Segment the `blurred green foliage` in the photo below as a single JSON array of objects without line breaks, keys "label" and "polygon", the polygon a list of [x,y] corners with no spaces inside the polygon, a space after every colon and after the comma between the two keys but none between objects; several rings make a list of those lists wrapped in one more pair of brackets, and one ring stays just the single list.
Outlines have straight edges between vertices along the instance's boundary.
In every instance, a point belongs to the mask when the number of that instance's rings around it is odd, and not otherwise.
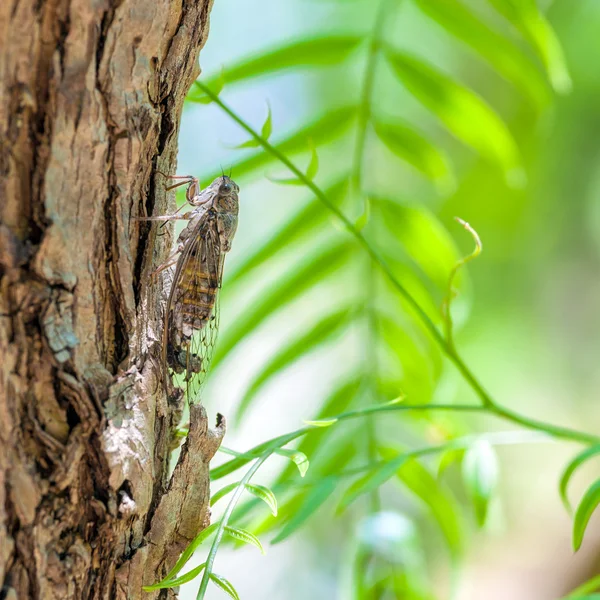
[{"label": "blurred green foliage", "polygon": [[[417,410],[369,414],[369,408],[397,399],[409,406],[486,404],[485,396],[427,324],[444,333],[444,304],[453,267],[472,250],[473,240],[451,218],[457,215],[470,222],[483,240],[484,254],[456,275],[450,294],[456,346],[500,403],[496,415],[568,439],[556,429],[518,416],[521,412],[587,429],[586,420],[534,400],[554,386],[573,403],[594,390],[600,322],[596,315],[600,289],[589,283],[598,269],[598,132],[600,79],[594,69],[600,8],[595,2],[563,0],[536,5],[535,0],[298,0],[278,9],[292,15],[281,35],[253,50],[238,41],[238,58],[219,63],[200,80],[254,133],[228,128],[232,121],[199,86],[191,89],[185,119],[198,119],[204,156],[194,162],[206,183],[222,172],[216,156],[225,131],[237,147],[218,156],[241,187],[240,230],[227,264],[222,294],[222,328],[213,364],[214,377],[205,402],[224,413],[245,447],[294,429],[299,419],[323,419],[353,410],[367,411],[362,418],[312,430],[296,446],[311,462],[303,480],[292,463],[271,477],[270,486],[278,500],[277,516],[267,514],[263,497],[240,504],[231,518],[249,531],[278,543],[301,531],[309,531],[311,548],[348,549],[338,554],[337,577],[320,597],[367,599],[461,598],[459,574],[477,527],[489,527],[503,478],[494,447],[543,439],[510,433],[472,434],[490,427],[465,412]],[[228,26],[213,29],[208,47],[224,48],[237,17],[233,3],[222,0],[214,8]],[[578,508],[573,536],[577,548],[600,497],[593,483]],[[280,446],[267,443],[213,471],[216,481]],[[563,498],[571,475],[594,449],[566,469],[561,487]],[[361,237],[387,263],[388,277],[360,242]],[[310,591],[289,585],[285,598],[315,597]],[[334,216],[340,210],[353,226],[354,239]],[[295,565],[296,570],[320,568],[310,557]],[[303,178],[280,162],[278,153],[297,166]],[[324,205],[308,184],[316,185],[335,211]],[[397,280],[421,309],[397,291]],[[556,596],[581,582],[574,578]],[[563,464],[556,464],[553,475],[557,481]],[[520,413],[502,409],[504,401]]]}]

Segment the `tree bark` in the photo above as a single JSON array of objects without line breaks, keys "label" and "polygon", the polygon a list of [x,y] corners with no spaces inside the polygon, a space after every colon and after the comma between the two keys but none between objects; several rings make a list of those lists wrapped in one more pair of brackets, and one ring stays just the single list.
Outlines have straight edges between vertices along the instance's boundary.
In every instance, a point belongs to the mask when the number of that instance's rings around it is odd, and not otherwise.
[{"label": "tree bark", "polygon": [[172,229],[137,223],[136,216],[171,213],[162,173],[174,173],[178,126],[185,94],[198,73],[198,54],[207,37],[211,0],[5,0],[0,3],[0,463],[0,598],[152,598],[140,588],[164,576],[186,544],[208,523],[208,463],[223,437],[224,423],[211,432],[203,408],[191,408],[190,432],[173,475],[169,477],[169,453],[181,413],[181,398],[168,398],[162,386],[159,346],[164,289],[150,282],[150,274],[164,259],[172,244]]}]

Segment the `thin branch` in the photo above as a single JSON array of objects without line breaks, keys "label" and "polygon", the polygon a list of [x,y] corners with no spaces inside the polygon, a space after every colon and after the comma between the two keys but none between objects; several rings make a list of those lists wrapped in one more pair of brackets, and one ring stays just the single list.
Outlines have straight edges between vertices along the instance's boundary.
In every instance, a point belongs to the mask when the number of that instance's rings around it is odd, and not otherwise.
[{"label": "thin branch", "polygon": [[381,47],[383,31],[388,0],[380,0],[373,28],[370,36],[365,69],[365,74],[357,116],[358,116],[356,137],[351,174],[352,183],[356,190],[360,190],[362,181],[362,166],[365,146],[367,126],[371,116],[371,103],[374,86],[376,67],[376,60]]}]

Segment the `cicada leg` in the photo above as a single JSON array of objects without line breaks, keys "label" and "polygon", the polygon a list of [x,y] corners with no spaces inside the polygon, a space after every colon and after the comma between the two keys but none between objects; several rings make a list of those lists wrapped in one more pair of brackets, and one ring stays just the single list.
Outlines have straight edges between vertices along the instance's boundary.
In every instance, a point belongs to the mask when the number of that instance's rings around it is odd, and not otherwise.
[{"label": "cicada leg", "polygon": [[[187,185],[186,194],[186,199],[188,204],[192,204],[192,200],[199,194],[200,187],[198,178],[191,175],[186,175],[182,176],[176,175],[170,175],[157,171],[161,175],[169,179],[177,180],[181,180],[174,184],[167,187],[167,191],[174,189],[183,185]],[[161,229],[168,221],[181,220],[189,220],[192,214],[190,210],[182,215],[176,214],[186,205],[182,205],[176,212],[171,215],[165,215],[149,217],[138,217],[134,220],[141,221],[152,221],[161,222]],[[176,264],[178,258],[179,250],[177,250],[160,266],[150,275],[153,282],[160,272]]]},{"label": "cicada leg", "polygon": [[[134,220],[141,221],[159,221],[166,222],[174,220],[188,220],[190,216],[190,213],[185,213],[182,215],[170,215],[151,217],[138,217]],[[156,278],[160,272],[176,264],[178,257],[179,249],[170,255],[168,259],[164,263],[151,273],[151,279],[154,284]]]},{"label": "cicada leg", "polygon": [[183,220],[188,220],[191,216],[191,210],[181,215],[175,214],[169,215],[165,215],[150,217],[135,217],[135,220],[140,221],[160,221]]},{"label": "cicada leg", "polygon": [[182,180],[166,188],[167,191],[174,189],[183,185],[188,185],[188,188],[186,190],[186,200],[190,203],[193,198],[199,194],[200,189],[199,180],[195,177],[191,175],[186,175],[182,176],[176,175],[168,175],[158,171],[158,173],[170,179],[177,180]]},{"label": "cicada leg", "polygon": [[[168,175],[159,171],[156,171],[160,174],[169,179],[182,180],[166,188],[166,192],[184,185],[188,185],[186,192],[186,200],[188,204],[192,204],[192,199],[198,194],[200,189],[199,180],[195,177],[191,175],[180,176],[176,175]],[[183,204],[174,214],[175,214],[185,206]],[[160,227],[162,229],[166,223],[162,223]]]},{"label": "cicada leg", "polygon": [[161,222],[161,229],[168,221],[181,220],[189,220],[191,212],[189,211],[181,215],[176,214],[159,216],[149,217],[135,217],[134,220],[139,221],[150,221]]},{"label": "cicada leg", "polygon": [[179,251],[175,251],[161,266],[159,266],[156,270],[151,273],[151,279],[154,284],[159,274],[163,271],[173,266],[177,263]]}]

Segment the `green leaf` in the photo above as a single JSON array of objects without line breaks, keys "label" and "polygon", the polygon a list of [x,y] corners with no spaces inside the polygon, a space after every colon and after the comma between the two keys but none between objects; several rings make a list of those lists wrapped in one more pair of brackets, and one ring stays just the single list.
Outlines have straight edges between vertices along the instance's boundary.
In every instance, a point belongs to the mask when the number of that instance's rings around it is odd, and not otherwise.
[{"label": "green leaf", "polygon": [[210,499],[210,505],[211,507],[222,498],[231,492],[239,486],[239,482],[234,482],[217,491]]},{"label": "green leaf", "polygon": [[[278,142],[270,142],[280,151],[288,157],[298,152],[306,150],[306,138],[312,139],[317,146],[337,138],[348,129],[356,112],[356,107],[352,106],[329,111],[321,118],[289,134]],[[247,175],[252,174],[264,166],[270,164],[276,160],[272,155],[261,149],[232,165],[231,169],[236,181]],[[222,174],[220,168],[201,177],[203,184],[207,184]]]},{"label": "green leaf", "polygon": [[401,514],[387,511],[373,513],[361,519],[358,528],[358,541],[355,558],[352,562],[352,570],[356,573],[354,581],[356,586],[361,592],[351,597],[356,600],[394,599],[401,600],[433,600],[433,596],[424,592],[431,587],[425,583],[428,579],[425,569],[423,550],[417,531],[412,521]]},{"label": "green leaf", "polygon": [[304,424],[314,427],[321,428],[325,428],[329,427],[334,424],[338,421],[335,417],[331,419],[315,420],[304,420]]},{"label": "green leaf", "polygon": [[[273,487],[285,495],[284,501],[279,503],[278,518],[274,519],[271,515],[265,517],[261,517],[259,522],[252,522],[252,530],[259,534],[278,528],[286,527],[291,519],[295,519],[300,510],[307,503],[311,503],[310,499],[311,495],[316,494],[315,487],[320,485],[323,480],[336,479],[335,474],[342,472],[355,457],[356,449],[353,443],[355,438],[350,432],[341,430],[340,433],[345,434],[335,438],[330,437],[326,448],[321,447],[321,451],[311,465],[312,482],[304,482],[300,485],[290,485],[289,478],[284,470]],[[329,435],[328,429],[316,432],[304,440],[309,440],[313,438],[322,438],[324,434]],[[243,509],[247,513],[252,509],[249,502]],[[292,477],[295,477],[295,472],[291,471]],[[239,519],[241,509],[237,514]],[[290,464],[290,468],[295,468]]]},{"label": "green leaf", "polygon": [[448,468],[454,464],[458,463],[460,464],[463,458],[465,453],[464,449],[449,449],[442,454],[438,464],[437,475],[438,479],[442,477]]},{"label": "green leaf", "polygon": [[[264,245],[260,246],[253,252],[249,250],[243,262],[239,265],[234,265],[233,270],[228,268],[226,278],[226,282],[228,286],[250,273],[256,268],[281,251],[308,234],[313,235],[321,224],[327,223],[330,213],[312,196],[309,201],[286,222],[264,240]],[[346,176],[324,189],[324,194],[337,205],[344,196],[347,188],[347,177]]]},{"label": "green leaf", "polygon": [[[330,437],[332,430],[328,428],[314,429],[310,435],[302,438],[300,449],[303,454],[312,454],[316,451],[317,463],[311,462],[311,472],[315,472],[317,476],[341,471],[354,457],[356,450],[352,444],[352,435],[343,435],[333,444],[329,444],[326,451],[319,454],[318,450],[323,448],[322,443],[325,436]],[[343,412],[356,397],[361,387],[362,378],[359,376],[338,387],[325,402],[319,412],[319,416]],[[260,445],[251,452],[212,469],[210,473],[212,481],[223,477],[242,467],[272,446],[272,441]],[[275,523],[279,525],[286,519],[286,511],[290,503],[286,502],[283,506],[279,505],[278,512],[280,519],[276,521],[270,516],[264,519],[260,525],[253,525],[252,529],[258,534],[271,528]],[[289,489],[289,479],[295,477],[296,465],[289,465],[281,474],[273,485],[274,489]],[[242,509],[238,509],[236,514],[247,513],[257,502],[251,501],[246,503]],[[290,441],[288,436],[281,436],[280,441],[274,451],[281,449],[285,452],[284,445]],[[299,495],[293,509],[294,515],[300,504],[301,499]],[[304,486],[302,492],[302,499],[306,490]]]},{"label": "green leaf", "polygon": [[576,588],[565,597],[565,600],[574,600],[576,599],[581,600],[590,599],[600,600],[600,594],[591,593],[600,589],[600,575],[596,575]]},{"label": "green leaf", "polygon": [[279,448],[284,446],[304,434],[304,430],[301,429],[293,432],[287,433],[262,443],[256,446],[248,452],[242,454],[238,454],[235,458],[215,468],[211,469],[210,474],[211,481],[221,478],[235,471],[245,465],[252,460],[259,457],[268,452],[273,453]]},{"label": "green leaf", "polygon": [[275,453],[284,456],[288,458],[293,462],[294,462],[299,472],[301,477],[305,477],[306,473],[308,470],[310,464],[306,454],[297,450],[289,450],[284,448],[280,448],[275,451]]},{"label": "green leaf", "polygon": [[222,67],[220,72],[213,86],[209,86],[215,95],[218,96],[221,92],[224,86],[226,81],[224,68]]},{"label": "green leaf", "polygon": [[187,573],[175,579],[167,580],[165,579],[158,583],[148,586],[143,587],[143,591],[151,591],[161,589],[177,587],[195,579],[204,569],[207,563],[203,563]]},{"label": "green leaf", "polygon": [[211,97],[210,96],[198,94],[198,95],[194,96],[193,102],[195,103],[202,104],[209,104],[213,101]]},{"label": "green leaf", "polygon": [[[440,309],[441,295],[429,280],[423,277],[423,273],[409,261],[399,260],[400,250],[386,245],[382,252],[384,258],[394,275],[403,285],[434,324],[442,322]],[[422,338],[428,339],[429,334],[419,317],[411,305],[401,297],[396,296],[397,300],[396,310],[393,314],[395,319],[402,319],[401,325],[405,330],[418,332],[420,336],[414,335],[414,344]],[[394,292],[394,288],[383,278],[383,289],[388,292]],[[439,356],[439,346],[429,343],[430,352]],[[404,391],[395,389],[389,394],[395,396]]]},{"label": "green leaf", "polygon": [[315,144],[311,138],[309,138],[309,147],[311,151],[311,157],[306,173],[306,177],[312,181],[316,175],[318,171],[319,165],[318,157]]},{"label": "green leaf", "polygon": [[267,179],[273,183],[278,184],[285,185],[304,186],[305,182],[298,178],[280,178],[276,177],[266,174]]},{"label": "green leaf", "polygon": [[404,395],[399,395],[399,396],[388,401],[382,404],[384,406],[391,406],[398,405],[402,403],[406,400],[406,396]]},{"label": "green leaf", "polygon": [[213,583],[232,598],[235,600],[240,600],[239,596],[237,592],[233,586],[228,580],[214,572],[210,574],[210,578]]},{"label": "green leaf", "polygon": [[215,532],[218,526],[218,523],[214,523],[199,533],[185,549],[173,567],[162,581],[161,583],[172,580],[182,569],[191,557],[199,546]]},{"label": "green leaf", "polygon": [[271,542],[273,544],[279,543],[288,537],[293,533],[311,517],[332,494],[336,488],[337,482],[334,478],[326,478],[315,484],[315,485],[306,496],[304,501],[278,534]]},{"label": "green leaf", "polygon": [[507,80],[512,83],[532,101],[538,110],[546,106],[550,99],[549,88],[540,71],[532,61],[528,59],[525,53],[508,39],[494,30],[483,22],[458,0],[415,0],[424,13],[439,23],[446,31],[474,49],[477,56],[483,58],[499,73]]},{"label": "green leaf", "polygon": [[189,433],[189,429],[181,427],[183,428],[179,428],[174,431],[174,437],[177,439],[183,439],[187,437]]},{"label": "green leaf", "polygon": [[[317,415],[317,419],[322,419],[334,414],[339,414],[345,411],[356,398],[362,385],[362,376],[358,373],[354,373],[353,378],[349,381],[344,382],[340,381],[323,403]],[[325,437],[331,436],[333,430],[326,428],[322,428],[321,431],[313,431],[310,435],[303,438],[298,448],[304,455],[313,457],[323,446]],[[280,483],[289,479],[294,475],[293,468],[291,464],[289,468],[284,470],[276,482]],[[328,457],[332,456],[332,453],[327,453]],[[346,458],[350,453],[346,452]]]},{"label": "green leaf", "polygon": [[396,76],[421,103],[426,107],[460,140],[499,166],[504,172],[507,182],[516,187],[521,187],[526,179],[517,145],[505,124],[487,103],[472,91],[458,83],[432,66],[409,54],[388,50],[386,55]]},{"label": "green leaf", "polygon": [[236,420],[240,421],[258,393],[271,378],[292,364],[303,356],[314,350],[340,332],[349,323],[349,316],[353,313],[347,307],[331,315],[328,315],[303,334],[298,338],[279,348],[277,353],[262,369],[250,384],[236,411]]},{"label": "green leaf", "polygon": [[455,189],[456,184],[451,165],[447,157],[432,143],[415,130],[399,122],[385,122],[379,121],[374,124],[375,130],[379,138],[395,155],[409,163],[429,179],[434,182],[439,192],[445,195],[450,193]]},{"label": "green leaf", "polygon": [[220,453],[238,457],[243,455],[244,453],[239,452],[227,447],[223,445],[220,445],[218,451]]},{"label": "green leaf", "polygon": [[[305,174],[305,175],[310,181],[315,177],[318,171],[318,166],[319,166],[316,148],[312,140],[309,138],[308,142],[311,153],[311,158]],[[277,184],[302,186],[306,185],[305,181],[297,177],[287,178],[280,178],[271,176],[267,174],[267,178],[272,182]]]},{"label": "green leaf", "polygon": [[[259,453],[249,452],[243,454],[216,467],[213,467],[210,471],[210,480],[215,481],[224,477],[236,471],[244,466],[254,459],[258,457]],[[266,442],[263,446],[267,446]]]},{"label": "green leaf", "polygon": [[477,440],[466,452],[462,463],[463,471],[463,478],[466,487],[471,496],[474,506],[477,524],[482,527],[485,523],[487,517],[490,499],[497,485],[499,469],[496,454],[491,444],[486,440]]},{"label": "green leaf", "polygon": [[229,526],[225,526],[224,530],[229,535],[235,539],[254,546],[260,550],[262,554],[266,554],[260,540],[256,536],[249,532],[245,530]]},{"label": "green leaf", "polygon": [[573,548],[576,552],[581,546],[585,531],[591,516],[600,502],[600,480],[598,480],[590,486],[584,495],[576,510],[573,526],[573,533],[572,540]]},{"label": "green leaf", "polygon": [[345,491],[338,505],[336,512],[337,514],[341,513],[360,496],[368,493],[377,489],[397,473],[399,469],[407,459],[406,455],[401,455],[393,459],[378,465],[374,466],[372,470],[356,481]]},{"label": "green leaf", "polygon": [[355,228],[361,231],[368,223],[370,218],[371,210],[371,205],[370,198],[366,196],[364,203],[364,208],[363,212],[356,220],[354,224]]},{"label": "green leaf", "polygon": [[[358,36],[329,36],[292,42],[288,45],[267,49],[259,55],[225,69],[222,75],[229,85],[249,79],[267,75],[274,72],[295,67],[307,67],[331,65],[339,65],[365,38]],[[210,88],[217,77],[206,78],[206,85]],[[188,98],[192,101],[196,101],[193,92]]]},{"label": "green leaf", "polygon": [[260,144],[256,139],[252,138],[244,142],[239,144],[232,147],[232,149],[236,149],[255,148],[260,147]]},{"label": "green leaf", "polygon": [[383,218],[383,222],[390,232],[402,246],[402,248],[426,276],[430,280],[434,283],[439,290],[445,293],[449,276],[460,256],[452,238],[433,213],[425,208],[402,205],[392,200],[378,197],[373,199],[374,210],[380,211]]},{"label": "green leaf", "polygon": [[385,373],[389,372],[389,376],[399,383],[399,388],[410,398],[417,402],[427,402],[432,396],[436,382],[439,376],[439,366],[435,361],[434,357],[428,354],[426,347],[419,343],[418,331],[412,331],[385,315],[381,314],[377,317],[379,325],[379,338],[382,346],[395,360],[385,369],[381,369]]},{"label": "green leaf", "polygon": [[600,444],[597,444],[585,449],[575,456],[575,457],[566,467],[561,477],[559,485],[560,496],[568,512],[571,512],[571,506],[568,499],[567,490],[569,483],[576,470],[584,463],[591,458],[599,454],[600,454]]},{"label": "green leaf", "polygon": [[[438,525],[445,540],[451,556],[456,560],[461,556],[464,546],[459,512],[456,504],[448,494],[444,491],[436,480],[426,468],[415,459],[410,459],[402,465],[397,473],[398,477],[410,491],[411,491],[427,506]],[[386,453],[382,453],[385,458]]]},{"label": "green leaf", "polygon": [[[222,90],[224,86],[225,82],[224,70],[222,68],[220,74],[216,77],[214,77],[208,86],[215,95],[218,96]],[[209,104],[213,101],[211,97],[198,90],[198,86],[194,86],[190,92],[190,94],[194,94],[194,102],[202,104]]]},{"label": "green leaf", "polygon": [[269,104],[267,104],[268,112],[265,122],[263,124],[261,131],[261,136],[263,139],[268,141],[271,135],[272,131],[272,113],[271,108]]},{"label": "green leaf", "polygon": [[348,241],[343,241],[325,249],[320,248],[307,259],[303,258],[301,265],[291,265],[286,276],[282,277],[268,288],[259,299],[248,306],[246,311],[224,331],[217,346],[212,364],[214,369],[239,342],[253,332],[272,314],[278,309],[290,302],[331,274],[337,272],[348,259],[354,246]]},{"label": "green leaf", "polygon": [[567,93],[571,91],[572,84],[563,51],[555,33],[550,25],[537,6],[535,0],[489,0],[491,4],[513,24],[529,41],[534,48],[544,64],[553,88],[559,93]]},{"label": "green leaf", "polygon": [[253,484],[246,483],[245,486],[248,492],[249,492],[258,498],[264,501],[270,509],[273,516],[277,516],[278,509],[277,504],[277,500],[274,494],[270,489],[266,487],[261,485]]},{"label": "green leaf", "polygon": [[353,562],[351,571],[352,575],[352,583],[351,587],[352,593],[351,600],[364,600],[369,598],[369,592],[373,596],[372,583],[369,579],[369,576],[373,577],[370,573],[370,567],[373,560],[372,553],[358,545]]}]

